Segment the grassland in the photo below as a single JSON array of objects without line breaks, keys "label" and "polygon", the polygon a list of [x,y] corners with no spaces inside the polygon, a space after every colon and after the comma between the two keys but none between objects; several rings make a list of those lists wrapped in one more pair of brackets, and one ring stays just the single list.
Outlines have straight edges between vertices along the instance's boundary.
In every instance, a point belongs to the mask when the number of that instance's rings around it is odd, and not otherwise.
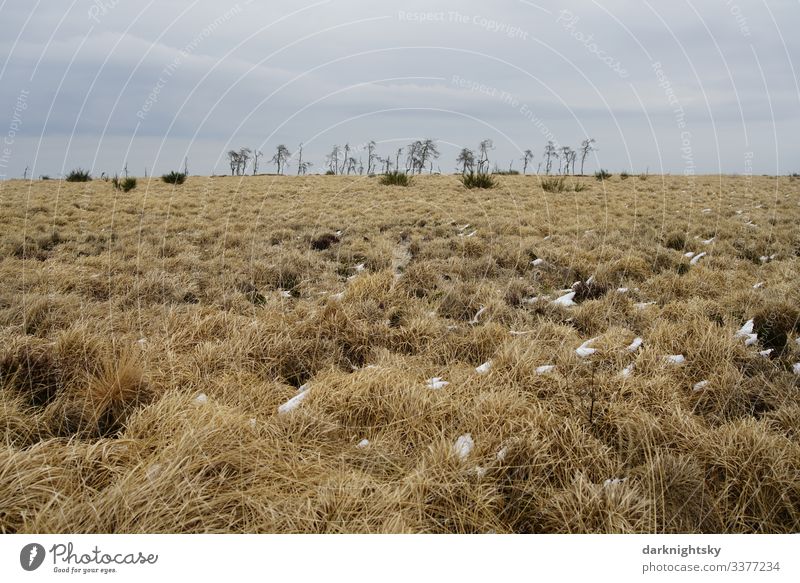
[{"label": "grassland", "polygon": [[[495,189],[467,191],[454,176],[417,176],[410,187],[382,186],[375,177],[308,177],[190,178],[180,186],[142,180],[129,194],[115,191],[109,183],[4,182],[0,195],[0,532],[616,532],[796,532],[800,530],[800,384],[792,366],[798,361],[800,180],[757,177],[583,179],[583,192],[546,193],[534,177],[501,176]],[[751,318],[755,344],[735,334]],[[575,307],[552,303],[573,288]],[[426,385],[435,376],[449,383],[436,390]],[[294,409],[280,414],[277,408],[294,398]],[[683,355],[682,365],[665,358]]]}]

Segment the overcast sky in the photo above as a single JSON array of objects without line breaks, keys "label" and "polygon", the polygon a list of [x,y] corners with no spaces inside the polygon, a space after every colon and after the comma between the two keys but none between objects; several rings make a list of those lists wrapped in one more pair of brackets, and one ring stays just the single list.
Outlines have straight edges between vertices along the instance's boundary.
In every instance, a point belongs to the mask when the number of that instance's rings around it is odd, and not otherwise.
[{"label": "overcast sky", "polygon": [[[195,0],[0,0],[0,177],[46,174],[55,177],[77,166],[114,174],[127,162],[132,175],[180,168],[187,156],[191,174],[228,173],[225,151],[243,146],[262,149],[270,158],[276,145],[283,143],[294,153],[301,142],[315,172],[321,170],[332,144],[357,146],[374,139],[382,156],[426,136],[439,140],[442,155],[436,163],[442,172],[454,172],[457,151],[490,137],[495,143],[491,162],[519,169],[523,150],[533,150],[535,170],[547,140],[575,147],[588,135],[596,139],[599,149],[587,162],[586,172],[598,169],[683,173],[800,173],[800,35],[800,0],[592,1],[411,1],[400,3],[353,0],[279,2]],[[275,171],[265,160],[262,171]]]}]

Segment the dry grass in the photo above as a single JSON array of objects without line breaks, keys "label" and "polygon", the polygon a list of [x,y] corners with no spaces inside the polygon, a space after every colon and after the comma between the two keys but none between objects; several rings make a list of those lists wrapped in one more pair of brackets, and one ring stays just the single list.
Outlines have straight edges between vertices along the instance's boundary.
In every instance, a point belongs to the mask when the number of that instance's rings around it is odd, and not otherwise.
[{"label": "dry grass", "polygon": [[[547,194],[533,177],[501,176],[494,190],[465,190],[454,176],[421,176],[401,192],[378,185],[377,178],[316,177],[190,178],[180,189],[153,179],[124,194],[105,183],[7,182],[0,187],[0,429],[0,532],[798,532],[800,523],[800,386],[791,366],[800,360],[798,337],[800,183],[783,178],[660,178],[644,181],[578,179],[585,191]],[[734,334],[751,317],[760,341],[750,347]],[[294,410],[280,415],[277,409],[307,384],[310,388]],[[456,439],[469,433],[475,448],[462,458],[453,450]],[[551,304],[576,282],[573,307]],[[596,352],[582,359],[574,350],[593,337]],[[434,376],[450,383],[437,390],[425,385]],[[666,355],[684,355],[683,365],[668,364]],[[626,350],[636,336],[644,340],[636,353]],[[694,265],[684,253],[706,252]],[[491,359],[487,375],[474,369]]]}]

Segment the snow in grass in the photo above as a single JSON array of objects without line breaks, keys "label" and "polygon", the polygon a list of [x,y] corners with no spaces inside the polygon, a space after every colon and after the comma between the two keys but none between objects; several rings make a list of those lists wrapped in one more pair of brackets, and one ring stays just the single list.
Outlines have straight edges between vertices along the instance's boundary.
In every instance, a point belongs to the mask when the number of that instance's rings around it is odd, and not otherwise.
[{"label": "snow in grass", "polygon": [[627,348],[628,353],[629,352],[635,352],[640,348],[643,343],[643,339],[640,337],[636,337]]},{"label": "snow in grass", "polygon": [[693,257],[695,254],[695,253],[690,251],[685,253],[684,252],[684,257],[689,258]]},{"label": "snow in grass", "polygon": [[537,375],[541,375],[550,373],[555,369],[555,365],[547,364],[549,365],[544,365],[538,366],[535,370],[535,371]]},{"label": "snow in grass", "polygon": [[690,262],[690,265],[696,265],[702,257],[706,256],[708,254],[705,252],[701,252],[692,258]]},{"label": "snow in grass", "polygon": [[489,372],[492,366],[492,362],[493,361],[489,360],[479,366],[475,369],[477,373],[481,374],[485,374]]},{"label": "snow in grass", "polygon": [[205,393],[201,393],[197,395],[193,401],[194,404],[199,405],[203,405],[207,404],[208,400],[208,398],[206,394]]},{"label": "snow in grass", "polygon": [[664,358],[668,363],[678,365],[685,363],[685,357],[681,353],[676,355],[669,355]]},{"label": "snow in grass", "polygon": [[475,315],[469,323],[472,324],[477,324],[478,322],[480,317],[484,314],[487,309],[485,306],[481,305],[479,309]]},{"label": "snow in grass", "polygon": [[800,362],[793,364],[793,373],[797,375],[800,375]]},{"label": "snow in grass", "polygon": [[551,302],[553,305],[557,305],[567,307],[578,305],[572,300],[577,292],[571,291]]},{"label": "snow in grass", "polygon": [[626,478],[613,478],[609,479],[606,479],[603,484],[603,487],[606,488],[615,486],[619,485],[623,483],[628,479]]},{"label": "snow in grass", "polygon": [[507,455],[508,451],[508,447],[503,447],[497,452],[495,457],[498,462],[503,462],[505,459]]},{"label": "snow in grass", "polygon": [[543,264],[545,263],[543,259],[539,258],[535,259],[536,260],[531,261],[531,265],[539,267],[538,266],[544,265]]},{"label": "snow in grass", "polygon": [[712,237],[706,240],[702,240],[701,242],[706,245],[710,244],[714,242],[716,237]]},{"label": "snow in grass", "polygon": [[465,460],[470,454],[474,448],[474,441],[471,434],[467,433],[458,437],[453,447],[454,452],[461,460]]},{"label": "snow in grass", "polygon": [[290,412],[297,408],[308,395],[311,392],[308,390],[303,390],[283,404],[278,407],[278,414],[284,414]]},{"label": "snow in grass", "polygon": [[650,306],[654,305],[655,304],[654,300],[649,302],[642,302],[634,304],[635,309],[643,310]]},{"label": "snow in grass", "polygon": [[744,324],[740,330],[735,333],[734,338],[745,338],[745,346],[751,346],[757,342],[757,334],[753,332],[754,324],[754,320],[750,319]]},{"label": "snow in grass", "polygon": [[764,350],[760,351],[759,350],[759,355],[761,355],[763,357],[769,357],[773,350],[772,348]]},{"label": "snow in grass", "polygon": [[753,287],[753,289],[758,289],[764,286],[765,282],[763,281],[755,283],[752,287]]},{"label": "snow in grass", "polygon": [[426,385],[428,388],[437,390],[449,385],[449,381],[445,381],[440,377],[434,377],[426,380]]},{"label": "snow in grass", "polygon": [[255,430],[257,426],[257,422],[256,418],[250,418],[248,423],[251,429]]},{"label": "snow in grass", "polygon": [[356,447],[360,449],[364,449],[368,447],[370,445],[370,441],[369,440],[365,438],[360,441],[356,446]]},{"label": "snow in grass", "polygon": [[579,347],[575,351],[579,357],[584,358],[589,356],[595,353],[598,350],[589,346],[589,345],[598,339],[600,337],[596,337],[586,341]]},{"label": "snow in grass", "polygon": [[620,371],[620,376],[624,378],[627,378],[631,376],[633,372],[634,367],[634,363],[632,363],[627,366]]},{"label": "snow in grass", "polygon": [[618,293],[627,293],[629,290],[629,288],[625,287],[621,287],[617,288],[617,290]]},{"label": "snow in grass", "polygon": [[138,344],[140,348],[144,348],[147,342],[148,341],[144,338],[141,338],[135,342]]},{"label": "snow in grass", "polygon": [[694,384],[693,389],[694,392],[698,392],[702,390],[709,384],[709,380],[703,380]]}]

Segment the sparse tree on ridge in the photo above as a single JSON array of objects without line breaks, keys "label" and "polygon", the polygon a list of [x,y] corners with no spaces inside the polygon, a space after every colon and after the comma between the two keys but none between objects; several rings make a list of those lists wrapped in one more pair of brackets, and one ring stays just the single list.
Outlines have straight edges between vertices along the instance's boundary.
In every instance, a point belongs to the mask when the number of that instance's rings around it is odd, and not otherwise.
[{"label": "sparse tree on ridge", "polygon": [[349,143],[346,143],[344,148],[342,160],[341,167],[339,174],[344,174],[346,166],[348,162],[350,149]]},{"label": "sparse tree on ridge", "polygon": [[573,152],[572,148],[569,146],[564,146],[560,148],[561,156],[559,160],[560,165],[559,168],[561,174],[565,175],[569,173],[570,165],[572,160]]},{"label": "sparse tree on ridge", "polygon": [[263,151],[256,149],[252,150],[253,157],[253,161],[252,172],[254,177],[257,173],[259,160],[263,155]]},{"label": "sparse tree on ridge", "polygon": [[466,175],[467,171],[472,172],[474,171],[475,158],[474,154],[470,149],[465,147],[461,151],[457,159],[457,162],[460,166],[462,175]]},{"label": "sparse tree on ridge", "polygon": [[580,147],[581,165],[581,175],[585,174],[584,173],[584,164],[586,159],[591,152],[596,150],[595,146],[596,140],[593,138],[588,138],[583,140]]},{"label": "sparse tree on ridge", "polygon": [[332,150],[327,158],[327,162],[328,168],[330,173],[334,174],[338,174],[338,168],[340,153],[340,148],[338,145],[334,145]]},{"label": "sparse tree on ridge", "polygon": [[239,151],[239,157],[241,164],[240,168],[238,170],[238,175],[242,175],[246,172],[247,166],[251,157],[252,153],[251,149],[243,147]]},{"label": "sparse tree on ridge", "polygon": [[523,163],[523,174],[527,174],[527,168],[529,164],[533,159],[534,155],[530,149],[525,150],[523,158],[521,159]]},{"label": "sparse tree on ridge", "polygon": [[230,150],[227,154],[231,171],[231,176],[235,175],[237,169],[240,165],[239,157],[239,153],[235,150]]},{"label": "sparse tree on ridge", "polygon": [[396,153],[395,166],[395,170],[399,171],[400,166],[399,165],[399,160],[402,154],[403,150],[402,146],[400,149],[399,147]]},{"label": "sparse tree on ridge", "polygon": [[277,172],[279,175],[282,174],[285,167],[286,162],[291,154],[288,149],[285,145],[281,144],[276,148],[276,152],[271,161],[277,165]]},{"label": "sparse tree on ridge", "polygon": [[558,155],[554,144],[552,141],[548,141],[545,147],[544,153],[545,163],[545,171],[546,175],[550,174],[552,167],[552,159]]},{"label": "sparse tree on ridge", "polygon": [[479,143],[479,157],[477,161],[478,171],[479,174],[483,174],[488,173],[489,167],[489,160],[488,151],[494,149],[493,142],[491,139],[485,139]]},{"label": "sparse tree on ridge", "polygon": [[367,174],[370,175],[374,173],[374,169],[373,162],[376,157],[375,152],[376,142],[373,140],[369,141],[367,146],[368,150],[368,155]]}]

